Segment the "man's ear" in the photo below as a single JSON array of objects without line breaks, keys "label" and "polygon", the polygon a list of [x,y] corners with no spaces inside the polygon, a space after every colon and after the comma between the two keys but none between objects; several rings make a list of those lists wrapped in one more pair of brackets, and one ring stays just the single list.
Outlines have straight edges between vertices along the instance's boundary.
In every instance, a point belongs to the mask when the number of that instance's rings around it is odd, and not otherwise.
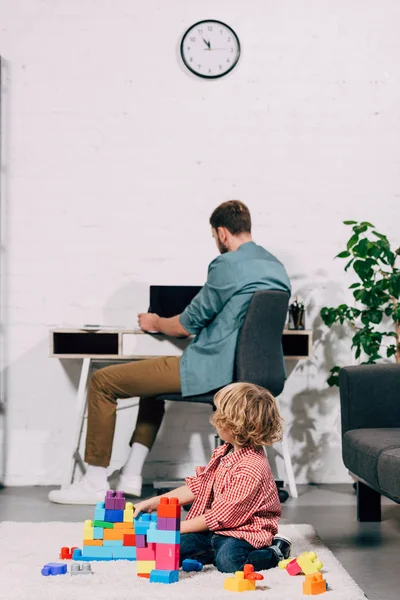
[{"label": "man's ear", "polygon": [[223,244],[224,243],[225,243],[227,239],[227,231],[226,227],[221,226],[217,229],[218,232],[219,238]]}]

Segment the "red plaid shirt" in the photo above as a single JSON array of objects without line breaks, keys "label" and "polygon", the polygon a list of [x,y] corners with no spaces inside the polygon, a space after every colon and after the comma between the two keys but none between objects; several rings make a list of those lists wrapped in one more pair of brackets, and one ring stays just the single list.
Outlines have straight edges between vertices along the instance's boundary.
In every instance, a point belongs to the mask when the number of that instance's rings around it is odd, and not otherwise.
[{"label": "red plaid shirt", "polygon": [[219,534],[244,539],[257,549],[271,545],[274,536],[278,530],[278,524],[281,514],[281,506],[273,476],[263,449],[243,448],[235,452],[230,452],[232,446],[226,443],[216,449],[206,467],[197,467],[195,476],[186,478],[186,483],[195,496],[194,502],[187,516],[187,520],[204,514],[208,529]]}]

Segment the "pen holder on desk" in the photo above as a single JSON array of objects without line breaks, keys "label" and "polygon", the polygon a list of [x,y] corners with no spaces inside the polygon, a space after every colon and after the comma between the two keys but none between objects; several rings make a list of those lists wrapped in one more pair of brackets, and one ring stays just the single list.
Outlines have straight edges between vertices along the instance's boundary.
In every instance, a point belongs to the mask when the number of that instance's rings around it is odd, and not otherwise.
[{"label": "pen holder on desk", "polygon": [[291,330],[305,330],[305,315],[304,306],[299,306],[291,305],[289,308],[289,319],[288,328]]}]

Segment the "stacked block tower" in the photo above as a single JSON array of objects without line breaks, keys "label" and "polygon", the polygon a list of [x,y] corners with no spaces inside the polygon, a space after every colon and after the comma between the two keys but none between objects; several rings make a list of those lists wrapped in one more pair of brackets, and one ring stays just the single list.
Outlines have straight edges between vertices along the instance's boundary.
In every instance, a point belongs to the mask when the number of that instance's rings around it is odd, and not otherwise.
[{"label": "stacked block tower", "polygon": [[150,582],[173,583],[179,581],[180,533],[180,514],[181,510],[177,498],[162,497],[156,514],[143,514],[135,520],[136,556],[137,575],[149,578]]},{"label": "stacked block tower", "polygon": [[95,508],[93,521],[87,519],[84,524],[83,549],[74,549],[72,559],[83,561],[106,560],[136,560],[136,547],[135,532],[133,524],[133,518],[134,508],[132,503],[125,501],[124,492],[108,490],[106,495],[104,503],[97,503]]}]

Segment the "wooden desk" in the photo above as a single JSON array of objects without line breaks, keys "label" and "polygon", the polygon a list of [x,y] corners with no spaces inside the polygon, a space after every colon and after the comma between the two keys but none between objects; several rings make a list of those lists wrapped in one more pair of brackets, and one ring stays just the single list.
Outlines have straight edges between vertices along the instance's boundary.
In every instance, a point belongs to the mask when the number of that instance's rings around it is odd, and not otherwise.
[{"label": "wooden desk", "polygon": [[[138,360],[166,356],[180,356],[194,337],[184,338],[173,338],[160,334],[148,334],[140,330],[116,328],[100,328],[96,331],[84,329],[64,328],[55,328],[50,330],[50,357],[62,359],[83,359],[78,389],[76,407],[76,426],[73,441],[72,457],[64,484],[72,483],[77,463],[84,474],[85,470],[83,461],[79,451],[85,417],[87,389],[91,365],[96,362],[102,362],[130,360]],[[285,360],[297,360],[311,358],[312,332],[308,330],[284,330],[282,338],[282,343]],[[283,441],[283,454],[292,497],[298,497],[286,435]]]}]

